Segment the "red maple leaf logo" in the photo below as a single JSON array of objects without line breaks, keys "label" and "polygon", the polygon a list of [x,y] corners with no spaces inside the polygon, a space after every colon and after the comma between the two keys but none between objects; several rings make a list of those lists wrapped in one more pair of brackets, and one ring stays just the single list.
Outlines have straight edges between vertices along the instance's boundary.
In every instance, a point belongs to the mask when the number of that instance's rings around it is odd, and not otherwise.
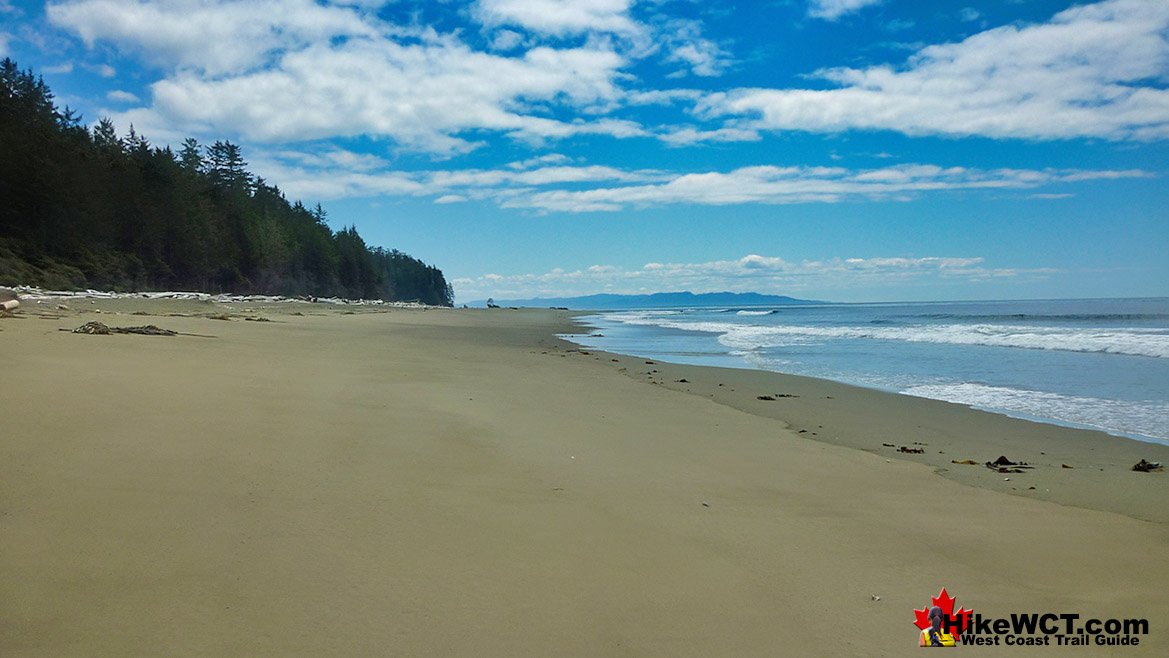
[{"label": "red maple leaf logo", "polygon": [[956,598],[950,597],[944,587],[938,596],[931,598],[932,604],[921,610],[915,609],[915,625],[923,631],[931,626],[928,616],[930,607],[939,606],[948,619],[958,618],[960,626],[954,634],[957,640],[957,634],[966,630],[970,626],[972,610],[959,609],[957,613],[954,612],[954,605]]}]

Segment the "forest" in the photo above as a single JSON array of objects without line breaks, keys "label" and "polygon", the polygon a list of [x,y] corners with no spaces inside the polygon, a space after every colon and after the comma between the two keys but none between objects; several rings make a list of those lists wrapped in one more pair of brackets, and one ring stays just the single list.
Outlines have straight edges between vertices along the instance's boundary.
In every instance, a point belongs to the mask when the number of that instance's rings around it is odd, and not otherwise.
[{"label": "forest", "polygon": [[277,187],[250,173],[239,146],[225,140],[204,145],[187,138],[177,153],[169,147],[155,147],[132,129],[122,138],[107,118],[87,128],[74,110],[57,108],[53,95],[41,77],[6,57],[0,64],[0,285],[31,285],[54,289],[103,289],[121,291],[173,290],[410,301],[451,306],[454,293],[439,269],[396,250],[368,246],[353,226],[333,232],[319,203],[311,208],[288,200]]}]

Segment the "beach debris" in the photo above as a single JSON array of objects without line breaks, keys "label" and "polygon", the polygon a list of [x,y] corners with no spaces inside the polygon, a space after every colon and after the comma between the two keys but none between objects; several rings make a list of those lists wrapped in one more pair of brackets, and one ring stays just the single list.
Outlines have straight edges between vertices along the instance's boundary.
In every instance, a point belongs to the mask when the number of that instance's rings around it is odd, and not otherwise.
[{"label": "beach debris", "polygon": [[173,336],[179,334],[176,331],[160,328],[155,325],[149,325],[133,327],[110,327],[100,322],[92,321],[84,324],[72,330],[64,329],[60,331],[68,331],[72,333],[96,335],[129,334],[167,336]]},{"label": "beach debris", "polygon": [[690,383],[688,379],[682,378],[683,379],[675,380],[675,383]]},{"label": "beach debris", "polygon": [[1149,462],[1142,458],[1138,463],[1133,466],[1131,470],[1139,472],[1144,472],[1163,471],[1163,462]]},{"label": "beach debris", "polygon": [[650,365],[655,365],[655,362],[646,360],[648,361],[645,361],[645,364]]},{"label": "beach debris", "polygon": [[1025,469],[1034,468],[1025,462],[1016,462],[1012,461],[1005,456],[1001,456],[993,461],[989,461],[985,463],[986,467],[999,473],[1023,473]]},{"label": "beach debris", "polygon": [[270,318],[262,317],[245,317],[244,319],[245,321],[262,322],[271,322]]},{"label": "beach debris", "polygon": [[112,333],[109,327],[100,322],[92,321],[84,324],[72,330],[72,333],[98,335],[109,335]]},{"label": "beach debris", "polygon": [[1025,462],[1015,462],[1003,455],[993,461],[989,461],[985,463],[986,467],[999,473],[1023,473],[1025,469],[1034,468]]},{"label": "beach debris", "polygon": [[881,597],[876,594],[872,594],[871,597],[872,601],[880,601]]},{"label": "beach debris", "polygon": [[110,330],[115,333],[164,336],[173,336],[179,333],[173,330],[164,329],[152,324],[143,326],[131,327],[112,327]]},{"label": "beach debris", "polygon": [[1062,464],[1061,467],[1064,469],[1071,469],[1075,468],[1071,466],[1066,464]]},{"label": "beach debris", "polygon": [[776,398],[770,395],[760,395],[756,397],[758,400],[769,401],[774,401],[777,399]]},{"label": "beach debris", "polygon": [[19,297],[16,291],[8,288],[0,288],[0,314],[8,314],[20,305]]},{"label": "beach debris", "polygon": [[924,450],[920,448],[912,448],[905,446],[900,446],[899,452],[909,454],[920,454],[924,453]]},{"label": "beach debris", "polygon": [[980,463],[978,461],[971,459],[966,460],[952,460],[953,465],[954,464],[977,465]]},{"label": "beach debris", "polygon": [[206,316],[209,319],[225,321],[230,321],[231,319],[229,315],[224,313],[218,314],[210,314]]},{"label": "beach debris", "polygon": [[882,446],[887,447],[892,447],[890,448],[897,447],[893,444],[889,443],[882,443]]}]

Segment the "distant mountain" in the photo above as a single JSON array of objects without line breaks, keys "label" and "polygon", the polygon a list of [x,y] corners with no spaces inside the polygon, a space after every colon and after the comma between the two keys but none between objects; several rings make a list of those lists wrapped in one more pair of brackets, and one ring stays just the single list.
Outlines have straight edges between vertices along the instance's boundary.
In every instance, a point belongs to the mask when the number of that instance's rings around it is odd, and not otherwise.
[{"label": "distant mountain", "polygon": [[[494,300],[495,304],[505,307],[564,307],[576,310],[613,310],[680,307],[732,307],[810,304],[822,304],[828,302],[798,299],[786,296],[726,292],[697,294],[690,292],[671,292],[645,295],[596,294],[587,296],[527,299],[517,300]],[[486,301],[478,300],[467,305],[480,307],[485,306]]]}]

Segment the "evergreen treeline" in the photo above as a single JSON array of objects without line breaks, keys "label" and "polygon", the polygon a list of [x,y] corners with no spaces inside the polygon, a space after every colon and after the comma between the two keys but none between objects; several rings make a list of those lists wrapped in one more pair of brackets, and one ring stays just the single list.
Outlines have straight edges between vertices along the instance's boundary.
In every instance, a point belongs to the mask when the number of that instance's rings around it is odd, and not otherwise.
[{"label": "evergreen treeline", "polygon": [[325,224],[325,210],[288,202],[280,190],[249,173],[238,146],[224,140],[205,147],[188,138],[177,155],[169,148],[155,148],[133,130],[119,139],[111,122],[104,118],[89,131],[71,109],[58,110],[44,81],[7,58],[0,62],[0,285],[31,284],[55,289],[106,288],[120,290],[194,289],[211,292],[254,293],[419,301],[437,305],[451,305],[454,296],[441,271],[398,251],[368,247],[353,227],[335,233]]}]

